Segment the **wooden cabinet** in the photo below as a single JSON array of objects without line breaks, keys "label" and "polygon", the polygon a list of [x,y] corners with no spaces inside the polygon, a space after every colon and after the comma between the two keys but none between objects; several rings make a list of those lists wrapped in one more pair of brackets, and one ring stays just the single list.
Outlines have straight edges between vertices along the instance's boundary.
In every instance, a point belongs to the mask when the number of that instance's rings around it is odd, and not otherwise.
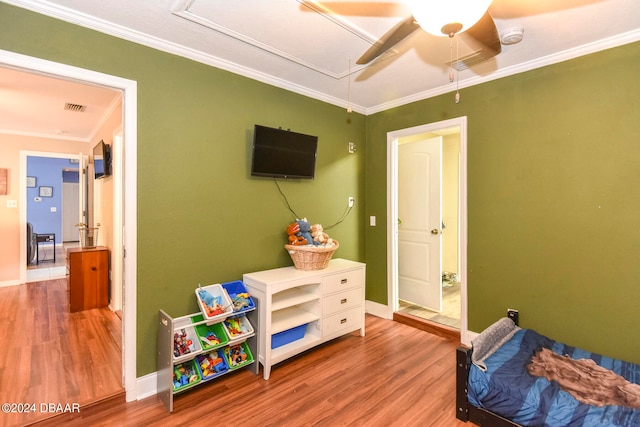
[{"label": "wooden cabinet", "polygon": [[[335,259],[330,261],[327,269],[312,271],[297,270],[293,267],[288,267],[252,273],[243,275],[243,280],[253,299],[257,300],[259,321],[261,326],[258,336],[258,358],[264,369],[264,380],[268,379],[273,365],[320,344],[359,329],[361,337],[365,334],[364,311],[365,277],[365,264],[342,259]],[[274,344],[274,340],[287,333],[304,329],[303,337],[295,334],[290,342],[283,340],[284,344]]]},{"label": "wooden cabinet", "polygon": [[69,299],[70,311],[74,312],[108,306],[109,279],[109,253],[108,248],[99,246],[94,248],[70,248],[67,252],[67,265],[69,276],[68,280],[69,292]]}]

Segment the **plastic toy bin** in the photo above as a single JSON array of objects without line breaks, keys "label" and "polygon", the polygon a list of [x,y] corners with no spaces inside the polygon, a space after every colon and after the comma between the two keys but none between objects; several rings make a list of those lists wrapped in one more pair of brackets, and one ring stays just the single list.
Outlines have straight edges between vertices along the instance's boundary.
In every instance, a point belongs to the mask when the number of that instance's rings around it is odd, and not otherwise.
[{"label": "plastic toy bin", "polygon": [[194,363],[194,359],[174,366],[173,377],[173,390],[176,392],[186,389],[198,383],[202,380],[201,374]]},{"label": "plastic toy bin", "polygon": [[[224,346],[229,342],[229,338],[222,323],[216,323],[212,325],[202,324],[195,325],[194,327],[203,351],[206,351]],[[191,321],[194,323],[202,322],[204,319],[202,315],[192,316]],[[210,344],[206,341],[212,332],[219,341],[219,344],[214,341]]]},{"label": "plastic toy bin", "polygon": [[271,348],[274,349],[303,338],[305,334],[307,324],[303,324],[303,325],[286,330],[272,335]]},{"label": "plastic toy bin", "polygon": [[[228,317],[228,316],[233,314],[232,304],[227,293],[220,284],[211,284],[213,285],[203,286],[195,289],[196,298],[202,314],[208,325],[212,325],[214,323],[220,322]],[[221,308],[222,312],[215,314],[210,313],[207,308],[208,304],[200,297],[200,290],[204,291],[206,297],[212,298],[213,302]]]},{"label": "plastic toy bin", "polygon": [[242,281],[232,281],[234,282],[223,283],[222,286],[225,291],[226,291],[232,302],[234,315],[240,313],[252,310],[256,307],[251,297],[246,298],[238,297],[238,295],[244,293],[248,294],[248,291],[244,285]]},{"label": "plastic toy bin", "polygon": [[247,316],[237,316],[226,318],[223,324],[225,331],[229,337],[230,342],[232,343],[241,341],[254,334],[254,330],[252,326],[246,317]]},{"label": "plastic toy bin", "polygon": [[238,369],[249,364],[253,362],[253,356],[246,342],[235,345],[230,345],[223,348],[225,358],[230,370]]},{"label": "plastic toy bin", "polygon": [[211,379],[223,374],[229,370],[229,367],[227,363],[226,358],[222,349],[219,349],[206,354],[198,355],[195,360],[203,381]]},{"label": "plastic toy bin", "polygon": [[173,359],[174,363],[182,362],[193,359],[194,356],[202,351],[201,341],[196,332],[189,319],[187,318],[176,321],[173,333],[174,335]]}]

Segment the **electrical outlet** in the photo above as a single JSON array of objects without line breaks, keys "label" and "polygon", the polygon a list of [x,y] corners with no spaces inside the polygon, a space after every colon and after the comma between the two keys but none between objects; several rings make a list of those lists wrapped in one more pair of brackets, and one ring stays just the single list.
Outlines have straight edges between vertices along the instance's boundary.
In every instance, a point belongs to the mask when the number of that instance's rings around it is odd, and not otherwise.
[{"label": "electrical outlet", "polygon": [[350,208],[354,206],[355,201],[354,197],[348,197],[348,207]]},{"label": "electrical outlet", "polygon": [[519,314],[518,310],[514,309],[507,309],[507,317],[510,318],[517,326],[519,323]]}]

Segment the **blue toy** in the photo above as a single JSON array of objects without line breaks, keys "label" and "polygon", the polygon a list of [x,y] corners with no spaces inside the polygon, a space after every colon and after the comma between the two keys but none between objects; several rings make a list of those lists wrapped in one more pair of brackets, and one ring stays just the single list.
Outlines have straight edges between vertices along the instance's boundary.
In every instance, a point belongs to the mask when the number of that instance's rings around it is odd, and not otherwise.
[{"label": "blue toy", "polygon": [[199,284],[198,294],[201,300],[208,306],[213,306],[217,299],[213,296],[206,290],[200,287],[200,285]]},{"label": "blue toy", "polygon": [[313,238],[311,234],[311,226],[309,222],[304,218],[302,219],[296,219],[296,223],[299,225],[300,231],[296,234],[301,236],[307,240],[308,245],[314,244],[315,245],[319,245],[319,242],[314,242]]}]

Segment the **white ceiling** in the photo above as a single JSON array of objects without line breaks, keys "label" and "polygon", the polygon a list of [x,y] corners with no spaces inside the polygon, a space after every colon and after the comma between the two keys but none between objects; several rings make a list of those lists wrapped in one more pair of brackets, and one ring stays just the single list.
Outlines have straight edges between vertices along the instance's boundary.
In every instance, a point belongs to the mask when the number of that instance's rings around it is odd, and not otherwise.
[{"label": "white ceiling", "polygon": [[[455,90],[456,84],[449,81],[449,62],[452,54],[462,57],[475,51],[461,39],[452,49],[448,37],[436,37],[419,30],[397,45],[387,54],[367,66],[356,66],[355,61],[380,37],[398,22],[410,15],[410,9],[400,1],[392,2],[354,0],[325,3],[337,12],[312,4],[310,0],[47,0],[0,0],[9,3],[172,53],[367,114]],[[500,34],[514,27],[524,29],[524,40],[518,44],[506,45],[498,56],[460,72],[458,76],[460,88],[557,62],[611,47],[640,40],[640,8],[637,0],[494,0],[489,10]],[[0,89],[21,92],[21,102],[12,101],[7,107],[4,96],[0,97],[0,131],[19,126],[22,118],[29,116],[28,125],[41,127],[18,131],[48,133],[67,132],[67,139],[88,138],[93,130],[81,129],[79,113],[63,114],[54,109],[60,107],[53,100],[89,105],[86,112],[97,113],[90,120],[94,129],[102,115],[94,110],[107,109],[118,94],[93,87],[78,91],[68,82],[52,85],[21,78],[8,70],[0,70]],[[26,89],[32,86],[35,92],[27,96]],[[50,104],[54,110],[41,110]]]}]

